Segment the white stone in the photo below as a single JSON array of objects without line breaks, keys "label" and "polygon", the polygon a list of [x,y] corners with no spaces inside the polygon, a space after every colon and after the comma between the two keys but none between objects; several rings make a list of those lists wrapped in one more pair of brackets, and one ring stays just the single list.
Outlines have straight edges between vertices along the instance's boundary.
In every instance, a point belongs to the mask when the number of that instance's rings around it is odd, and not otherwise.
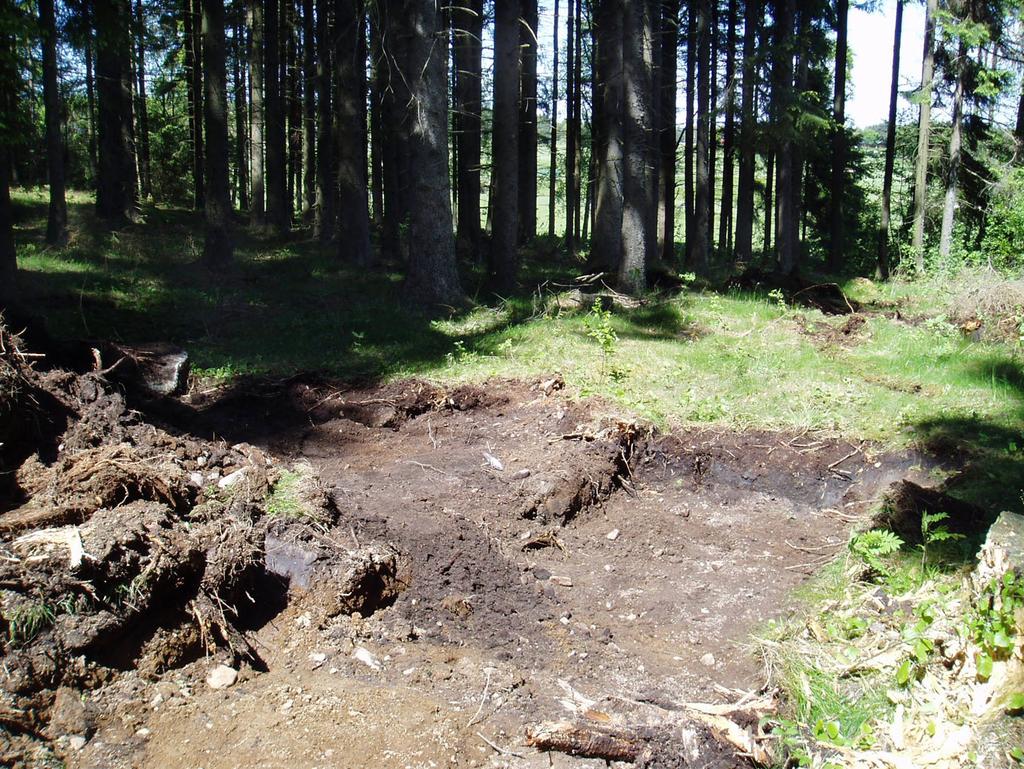
[{"label": "white stone", "polygon": [[374,654],[364,647],[360,646],[355,648],[352,657],[374,670],[378,671],[382,669],[381,663]]},{"label": "white stone", "polygon": [[238,671],[235,669],[225,665],[218,665],[210,670],[206,679],[208,685],[214,689],[224,689],[230,687],[237,681]]},{"label": "white stone", "polygon": [[222,489],[230,488],[243,478],[245,474],[245,468],[241,468],[220,479],[218,482],[218,487]]},{"label": "white stone", "polygon": [[618,528],[614,528],[606,534],[606,538],[611,541],[616,540],[620,535],[620,531]]},{"label": "white stone", "polygon": [[700,658],[700,662],[704,665],[708,667],[714,667],[716,663],[715,657],[710,653],[706,653]]},{"label": "white stone", "polygon": [[81,735],[73,735],[68,738],[68,743],[70,748],[76,751],[82,750],[86,744],[87,741],[85,737]]}]

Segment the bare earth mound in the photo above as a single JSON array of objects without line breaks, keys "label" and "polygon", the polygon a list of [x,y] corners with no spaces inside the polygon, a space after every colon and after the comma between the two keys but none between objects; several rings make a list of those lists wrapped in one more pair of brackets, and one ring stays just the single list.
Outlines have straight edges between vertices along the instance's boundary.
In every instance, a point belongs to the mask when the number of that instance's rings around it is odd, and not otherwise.
[{"label": "bare earth mound", "polygon": [[[0,607],[4,620],[0,761],[15,766],[46,766],[60,759],[76,767],[380,767],[605,765],[600,759],[537,751],[525,743],[568,714],[608,730],[624,717],[630,761],[649,766],[738,766],[746,763],[715,722],[680,720],[689,702],[730,703],[764,684],[742,641],[757,624],[786,610],[788,593],[846,543],[846,528],[895,481],[925,476],[920,456],[872,454],[869,448],[801,434],[693,432],[661,437],[594,402],[575,402],[560,393],[561,380],[445,388],[414,381],[355,389],[310,378],[255,383],[159,406],[162,427],[126,407],[123,394],[98,374],[38,373],[11,358],[27,390],[46,397],[49,429],[26,433],[5,459],[18,481],[4,491],[0,520]],[[731,717],[745,735],[755,734],[758,724]]]}]

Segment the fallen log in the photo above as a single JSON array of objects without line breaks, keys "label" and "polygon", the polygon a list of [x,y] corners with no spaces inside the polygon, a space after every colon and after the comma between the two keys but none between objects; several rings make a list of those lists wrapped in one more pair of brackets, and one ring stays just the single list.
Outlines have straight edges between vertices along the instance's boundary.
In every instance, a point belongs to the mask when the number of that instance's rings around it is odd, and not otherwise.
[{"label": "fallen log", "polygon": [[639,735],[623,729],[604,727],[594,724],[585,724],[564,721],[543,723],[527,729],[526,745],[542,751],[555,751],[578,757],[603,759],[609,761],[635,762],[645,747]]}]

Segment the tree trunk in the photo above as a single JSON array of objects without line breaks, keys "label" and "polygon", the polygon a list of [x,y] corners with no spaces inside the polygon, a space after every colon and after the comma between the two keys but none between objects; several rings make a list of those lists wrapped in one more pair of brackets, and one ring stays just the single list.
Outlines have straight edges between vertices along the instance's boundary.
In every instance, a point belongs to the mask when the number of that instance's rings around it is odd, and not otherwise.
[{"label": "tree trunk", "polygon": [[185,42],[185,71],[187,82],[187,92],[192,153],[193,194],[193,205],[197,211],[205,208],[205,185],[203,133],[203,105],[202,100],[203,84],[201,37],[199,27],[199,0],[183,0],[183,15]]},{"label": "tree trunk", "polygon": [[737,15],[737,0],[728,0],[727,23],[727,37],[725,71],[725,115],[724,119],[722,187],[721,212],[719,223],[719,246],[723,253],[731,255],[733,243],[733,217],[735,158],[735,62]]},{"label": "tree trunk", "polygon": [[49,197],[49,202],[46,243],[63,247],[68,241],[68,221],[65,191],[64,149],[61,131],[61,103],[58,78],[57,45],[57,32],[54,5],[54,0],[39,0],[40,27],[42,32],[43,76]]},{"label": "tree trunk", "polygon": [[575,3],[583,0],[567,0],[566,78],[566,104],[567,108],[566,125],[566,157],[565,190],[566,221],[565,236],[566,249],[570,255],[576,253],[574,213],[577,193],[574,189],[575,179],[576,134],[574,128],[575,52]]},{"label": "tree trunk", "polygon": [[710,265],[710,235],[713,180],[710,176],[709,155],[710,123],[713,118],[710,111],[711,27],[712,12],[711,0],[693,0],[692,6],[696,28],[696,91],[697,106],[696,113],[694,225],[693,230],[694,245],[690,255],[690,264],[697,273],[706,273]]},{"label": "tree trunk", "polygon": [[916,271],[924,272],[924,236],[927,195],[927,177],[929,156],[931,111],[934,68],[936,18],[938,11],[938,0],[927,0],[922,63],[922,78],[919,99],[920,98],[917,154],[915,168],[912,246],[914,253]]},{"label": "tree trunk", "polygon": [[579,243],[582,228],[581,207],[583,193],[582,164],[582,152],[583,148],[582,135],[582,73],[583,57],[582,53],[583,41],[583,0],[576,0],[575,17],[575,52],[573,72],[572,121],[571,127],[574,137],[574,151],[572,160],[573,176],[573,215],[572,219],[574,228],[573,244]]},{"label": "tree trunk", "polygon": [[890,97],[886,141],[886,148],[880,221],[878,236],[878,255],[876,278],[880,280],[887,280],[890,274],[889,255],[889,238],[891,195],[894,168],[899,75],[900,51],[902,34],[903,0],[897,0],[891,79],[890,84]]},{"label": "tree trunk", "polygon": [[312,218],[316,203],[316,126],[316,84],[317,80],[314,14],[314,0],[302,0],[303,44],[303,153],[302,218],[307,222]]},{"label": "tree trunk", "polygon": [[97,151],[95,94],[94,79],[94,41],[92,29],[86,30],[85,54],[85,64],[86,68],[85,77],[87,100],[88,122],[88,157],[91,182],[95,184],[98,166]]},{"label": "tree trunk", "polygon": [[290,227],[290,209],[287,198],[285,108],[282,92],[281,71],[281,39],[282,25],[280,12],[281,0],[265,0],[264,28],[265,56],[264,64],[266,147],[266,214],[267,224],[275,234],[286,234]]},{"label": "tree trunk", "polygon": [[675,202],[676,180],[676,129],[677,73],[679,17],[679,0],[664,0],[658,3],[661,11],[660,36],[660,78],[659,153],[660,157],[658,181],[659,185],[658,215],[659,227],[659,252],[661,260],[667,265],[675,264]]},{"label": "tree trunk", "polygon": [[[335,0],[319,0],[315,30],[318,54],[316,61],[317,117],[316,189],[316,201],[314,213],[314,234],[322,244],[330,241],[336,236],[336,205],[337,189],[335,173],[341,169],[335,166],[335,154],[336,141],[334,129],[335,112],[333,108],[332,59],[340,54],[340,48],[332,46],[330,5]],[[342,11],[340,4],[335,6],[336,11]]]},{"label": "tree trunk", "polygon": [[779,272],[785,276],[796,272],[798,252],[797,234],[798,216],[793,206],[796,183],[795,176],[793,124],[789,109],[793,94],[793,56],[792,49],[794,34],[795,0],[776,0],[773,48],[772,110],[777,143],[776,160],[775,202],[776,228],[775,238]]},{"label": "tree trunk", "polygon": [[519,216],[518,239],[520,243],[526,243],[536,237],[537,229],[537,97],[538,5],[537,0],[521,0],[522,22],[519,26],[521,61],[521,74],[519,120],[518,173]]},{"label": "tree trunk", "polygon": [[694,139],[697,45],[696,0],[689,0],[687,16],[685,126],[684,133],[685,148],[684,157],[684,189],[685,263],[691,264],[694,244],[695,204],[694,195]]},{"label": "tree trunk", "polygon": [[719,40],[718,21],[719,15],[718,0],[711,0],[710,35],[710,55],[709,59],[710,73],[710,105],[708,151],[708,173],[710,181],[710,204],[708,208],[708,239],[711,257],[715,252],[715,199],[717,176],[717,122],[719,95],[718,84],[718,56]]},{"label": "tree trunk", "polygon": [[519,26],[520,8],[519,0],[504,0],[495,6],[494,96],[492,142],[492,166],[494,178],[493,223],[491,243],[491,271],[496,291],[506,295],[514,288],[518,269],[517,241],[519,164],[518,97],[521,73]]},{"label": "tree trunk", "polygon": [[483,14],[483,0],[459,0],[452,8],[452,18],[455,31],[454,56],[456,73],[455,100],[455,112],[457,131],[455,139],[457,150],[456,171],[458,208],[457,213],[457,246],[460,254],[476,259],[481,258],[481,213],[480,209],[481,189],[481,93]]},{"label": "tree trunk", "polygon": [[[558,39],[559,15],[559,0],[554,0],[554,16],[552,36],[553,65],[549,169],[548,212],[548,238],[555,236],[557,173],[558,102],[559,98],[559,61],[560,55]],[[1021,102],[1024,104],[1024,95]]]},{"label": "tree trunk", "polygon": [[411,300],[422,304],[457,306],[465,302],[456,268],[448,166],[447,72],[448,52],[446,29],[442,21],[442,12],[435,0],[404,0],[403,24],[408,24],[413,33],[409,38],[407,78],[414,107],[405,123],[411,165],[417,169],[410,191],[410,240],[416,246],[410,250],[408,270],[404,290]]},{"label": "tree trunk", "polygon": [[1019,97],[1014,131],[1015,149],[1012,163],[1019,166],[1024,162],[1024,83],[1022,83]]},{"label": "tree trunk", "polygon": [[594,127],[595,135],[598,139],[595,148],[597,171],[597,187],[594,204],[595,214],[589,269],[593,271],[607,271],[618,270],[623,248],[623,165],[625,150],[624,128],[622,119],[624,112],[623,22],[621,0],[598,0],[595,11],[596,52],[595,73],[598,89],[594,112],[596,120]]},{"label": "tree trunk", "polygon": [[263,0],[249,0],[247,18],[251,39],[251,50],[249,62],[249,72],[251,87],[251,107],[250,152],[251,186],[250,222],[253,226],[261,228],[266,225],[265,206],[264,148],[265,119],[263,78],[264,68],[264,33]]},{"label": "tree trunk", "polygon": [[142,0],[136,0],[135,9],[137,68],[138,137],[138,164],[140,171],[140,189],[142,198],[150,198],[152,194],[152,183],[150,163],[149,122],[146,81],[146,66],[145,49],[146,27]]},{"label": "tree trunk", "polygon": [[382,133],[383,131],[381,110],[382,86],[382,54],[380,47],[379,17],[371,7],[369,16],[370,20],[370,35],[369,39],[371,75],[370,84],[370,156],[372,212],[372,224],[379,233],[383,229],[384,220],[383,143]]},{"label": "tree trunk", "polygon": [[120,224],[135,219],[135,201],[136,185],[132,133],[131,60],[130,11],[126,0],[99,0],[94,4],[97,33],[97,71],[99,106],[99,159],[97,185],[97,214],[103,219],[113,224]]},{"label": "tree trunk", "polygon": [[655,87],[654,82],[654,54],[655,6],[650,0],[625,0],[623,18],[624,106],[624,125],[625,153],[623,165],[623,251],[619,266],[618,283],[624,290],[637,295],[646,289],[646,269],[657,256],[657,199],[654,173],[657,166]]},{"label": "tree trunk", "polygon": [[944,267],[951,252],[954,217],[958,202],[958,181],[961,162],[962,142],[962,123],[964,91],[965,85],[967,48],[962,39],[959,44],[956,66],[957,76],[953,98],[948,168],[946,179],[944,204],[939,247],[939,254]]},{"label": "tree trunk", "polygon": [[412,118],[409,108],[412,98],[408,83],[409,73],[413,70],[409,58],[413,45],[409,40],[413,32],[408,20],[402,16],[403,8],[401,4],[377,3],[377,11],[382,42],[380,46],[384,56],[382,82],[380,87],[383,125],[382,138],[383,147],[382,158],[384,197],[384,246],[386,251],[396,258],[404,257],[405,246],[403,234],[409,223],[412,180],[409,145],[406,140],[410,129],[408,123]]},{"label": "tree trunk", "polygon": [[828,268],[832,271],[836,271],[843,265],[844,245],[843,225],[844,221],[843,206],[845,191],[845,145],[846,141],[845,126],[845,101],[846,93],[848,0],[836,0],[836,40],[833,115],[834,124],[831,139],[831,149],[830,230],[830,242],[828,260]]},{"label": "tree trunk", "polygon": [[774,153],[769,150],[765,155],[766,178],[763,197],[764,210],[762,256],[767,258],[774,253],[773,242],[772,243],[774,208],[773,193],[775,182],[775,174]]},{"label": "tree trunk", "polygon": [[338,90],[338,101],[335,112],[337,120],[338,176],[339,257],[366,268],[371,262],[368,199],[366,176],[367,162],[364,139],[365,125],[361,105],[366,101],[360,69],[366,66],[359,54],[359,39],[364,22],[362,0],[335,0],[335,21],[336,29],[335,72]]},{"label": "tree trunk", "polygon": [[735,236],[735,261],[746,263],[752,259],[752,248],[756,160],[756,130],[755,96],[757,83],[756,50],[757,30],[761,23],[763,15],[761,0],[746,0],[745,7],[746,14],[744,30],[741,99],[740,149]]},{"label": "tree trunk", "polygon": [[289,224],[294,220],[295,210],[301,211],[303,112],[301,96],[301,79],[299,41],[299,33],[300,25],[297,20],[296,6],[294,0],[282,0],[282,40],[284,57],[282,71],[282,82],[284,90],[284,104],[286,112],[286,207]]},{"label": "tree trunk", "polygon": [[249,179],[247,157],[248,137],[246,128],[248,111],[247,86],[243,63],[246,58],[245,32],[241,24],[236,21],[233,32],[235,46],[233,67],[234,89],[235,129],[236,134],[235,155],[238,202],[239,209],[249,209]]},{"label": "tree trunk", "polygon": [[0,160],[0,311],[11,307],[18,301],[17,272],[17,256],[13,233],[13,213],[10,195],[11,167],[11,148],[13,137],[9,134],[18,105],[19,81],[20,77],[10,32],[6,29],[0,29],[0,82],[7,84],[0,92]]},{"label": "tree trunk", "polygon": [[224,0],[202,0],[202,48],[204,64],[204,124],[208,152],[206,159],[206,199],[205,203],[206,231],[204,246],[204,262],[210,266],[222,266],[232,260],[233,245],[230,231],[231,215],[231,203],[228,160],[229,156],[228,132],[225,22]]}]

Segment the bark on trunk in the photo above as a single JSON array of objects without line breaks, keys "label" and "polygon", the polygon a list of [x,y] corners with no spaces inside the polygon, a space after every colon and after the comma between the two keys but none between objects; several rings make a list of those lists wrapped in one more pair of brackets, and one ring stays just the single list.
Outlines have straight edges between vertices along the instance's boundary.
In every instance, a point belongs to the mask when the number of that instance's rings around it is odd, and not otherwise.
[{"label": "bark on trunk", "polygon": [[152,194],[152,181],[150,163],[149,121],[146,83],[146,69],[145,46],[146,28],[142,0],[136,0],[135,9],[136,42],[138,125],[138,165],[140,172],[140,190],[142,198],[150,198]]},{"label": "bark on trunk", "polygon": [[924,258],[924,234],[926,213],[928,161],[929,157],[931,110],[934,69],[934,56],[936,21],[938,10],[938,0],[927,0],[923,49],[918,132],[918,143],[915,170],[912,247],[917,271],[922,273],[925,265]]},{"label": "bark on trunk", "polygon": [[755,137],[756,133],[755,94],[757,84],[756,51],[756,33],[763,16],[761,0],[746,0],[745,8],[746,14],[744,30],[741,99],[740,148],[734,254],[735,262],[749,262],[752,257],[756,157]]},{"label": "bark on trunk", "polygon": [[567,108],[566,125],[566,158],[565,181],[566,219],[565,237],[566,249],[571,255],[576,252],[574,215],[577,192],[574,188],[575,180],[576,133],[574,128],[575,54],[575,39],[576,35],[575,24],[575,4],[583,0],[567,0],[566,76],[566,104]]},{"label": "bark on trunk", "polygon": [[119,224],[135,219],[135,199],[136,187],[134,154],[132,143],[131,48],[131,39],[129,30],[130,10],[126,0],[99,0],[95,4],[97,35],[97,72],[99,103],[99,163],[97,185],[97,214],[111,224]]},{"label": "bark on trunk", "polygon": [[384,203],[382,117],[381,112],[382,55],[380,47],[379,18],[371,7],[370,16],[369,50],[371,71],[370,88],[370,129],[371,139],[370,144],[372,219],[373,226],[379,233],[382,229],[384,222]]},{"label": "bark on trunk", "polygon": [[617,271],[622,252],[623,232],[623,182],[624,138],[622,117],[624,112],[623,50],[622,46],[623,22],[620,3],[615,0],[601,0],[596,4],[595,25],[597,43],[596,72],[598,87],[598,99],[595,107],[597,143],[595,149],[597,169],[597,188],[595,198],[595,218],[589,267],[593,271]]},{"label": "bark on trunk", "polygon": [[694,226],[695,222],[694,195],[694,138],[697,47],[695,1],[690,0],[687,15],[686,72],[686,98],[684,139],[685,143],[684,162],[684,191],[685,263],[691,264],[694,245]]},{"label": "bark on trunk", "polygon": [[520,3],[516,0],[504,0],[495,6],[495,37],[494,92],[492,146],[492,170],[494,177],[493,223],[491,243],[491,272],[496,290],[505,295],[514,288],[518,266],[517,248],[519,144],[518,118],[518,95],[521,75],[520,40],[519,33]]},{"label": "bark on trunk", "polygon": [[832,167],[831,171],[830,208],[830,243],[828,261],[828,268],[833,271],[837,270],[843,265],[844,243],[843,226],[844,222],[843,203],[845,192],[845,105],[846,85],[848,0],[836,0],[836,41],[833,116],[834,125],[831,140]]},{"label": "bark on trunk", "polygon": [[94,40],[91,28],[86,32],[85,53],[85,64],[86,68],[85,79],[87,99],[88,123],[88,157],[90,172],[90,180],[95,184],[98,166],[97,149],[97,137],[94,74]]},{"label": "bark on trunk", "polygon": [[458,306],[465,302],[456,267],[448,163],[447,68],[448,59],[447,30],[438,4],[433,0],[406,0],[403,7],[404,24],[408,24],[412,33],[408,39],[408,81],[414,106],[405,123],[410,162],[417,170],[410,189],[410,239],[414,246],[410,249],[408,270],[404,290],[409,300],[426,305]]},{"label": "bark on trunk", "polygon": [[331,71],[332,58],[341,52],[331,45],[330,0],[320,0],[316,24],[317,47],[320,54],[316,62],[317,116],[316,199],[314,215],[314,235],[324,244],[333,239],[336,233],[336,178],[333,94]]},{"label": "bark on trunk", "polygon": [[[559,98],[559,63],[560,55],[558,39],[559,15],[559,0],[554,0],[554,16],[552,36],[553,65],[552,88],[551,122],[549,168],[548,215],[548,238],[554,237],[555,233],[556,207],[557,169],[558,104]],[[1024,95],[1022,95],[1022,104],[1024,104]]]},{"label": "bark on trunk", "polygon": [[202,100],[203,84],[201,38],[199,27],[198,0],[183,0],[183,13],[185,56],[185,71],[187,83],[187,94],[192,155],[193,193],[193,206],[197,211],[205,208],[205,186],[203,134],[203,105]]},{"label": "bark on trunk", "polygon": [[49,202],[46,243],[57,246],[65,246],[68,241],[68,224],[65,191],[64,150],[61,128],[61,103],[58,79],[57,46],[57,31],[55,17],[54,0],[39,0],[40,27],[42,32],[44,95],[49,197]]},{"label": "bark on trunk", "polygon": [[5,140],[0,143],[0,311],[13,306],[18,297],[16,250],[13,235],[13,214],[10,196],[11,138],[8,134],[16,108],[19,89],[19,75],[13,52],[13,43],[6,29],[0,29],[0,80],[8,86],[0,90],[0,139]]},{"label": "bark on trunk", "polygon": [[303,159],[302,163],[303,179],[302,212],[303,220],[308,222],[313,215],[316,203],[316,97],[316,50],[313,0],[302,0],[303,42]]},{"label": "bark on trunk", "polygon": [[410,59],[412,28],[408,19],[403,16],[403,5],[399,3],[393,5],[377,3],[377,8],[384,60],[381,87],[383,131],[382,136],[383,145],[382,158],[384,194],[384,249],[395,258],[405,257],[403,234],[409,223],[412,176],[410,162],[410,149],[407,139],[410,129],[409,122],[413,117],[409,109],[412,98],[408,79],[412,70]]},{"label": "bark on trunk", "polygon": [[654,3],[649,0],[625,0],[623,18],[623,48],[625,107],[624,124],[625,154],[623,166],[623,253],[619,265],[619,283],[623,290],[638,294],[646,289],[646,270],[657,254],[657,203],[655,173],[657,167],[656,132],[657,121],[654,81]]},{"label": "bark on trunk", "polygon": [[455,103],[456,146],[457,150],[456,175],[458,208],[457,213],[457,245],[459,253],[468,258],[479,259],[481,255],[480,203],[481,195],[481,94],[483,11],[483,0],[460,0],[452,7],[452,19],[455,32],[454,55],[456,72]]},{"label": "bark on trunk", "polygon": [[880,221],[878,235],[878,255],[876,273],[876,279],[887,280],[890,274],[889,253],[889,239],[891,194],[894,168],[899,75],[900,51],[902,34],[903,0],[897,0],[890,89],[890,97],[886,141],[886,148]]},{"label": "bark on trunk", "polygon": [[204,123],[208,152],[206,160],[206,199],[205,204],[206,230],[204,246],[204,262],[211,267],[221,267],[232,260],[233,245],[230,231],[231,217],[231,203],[228,160],[229,156],[227,104],[227,86],[225,52],[224,0],[202,0],[202,47],[204,63]]},{"label": "bark on trunk", "polygon": [[290,216],[287,196],[285,110],[284,100],[282,94],[281,67],[281,27],[280,0],[265,0],[264,28],[265,56],[264,61],[266,152],[266,222],[275,234],[286,234],[290,227]]},{"label": "bark on trunk", "polygon": [[774,61],[773,66],[772,105],[777,141],[776,162],[775,201],[776,231],[775,235],[778,271],[784,275],[793,274],[797,267],[797,244],[796,239],[798,220],[797,212],[793,209],[794,191],[797,187],[795,177],[793,124],[789,111],[793,89],[793,56],[792,49],[794,33],[795,0],[777,0],[773,48]]},{"label": "bark on trunk", "polygon": [[519,210],[518,241],[525,244],[536,236],[537,228],[537,59],[538,6],[537,0],[521,0],[522,21],[519,25],[521,61],[521,74],[519,120],[518,177]]},{"label": "bark on trunk", "polygon": [[954,219],[958,201],[958,181],[961,162],[962,142],[962,122],[967,50],[965,43],[961,40],[958,47],[957,68],[957,76],[953,99],[948,168],[946,179],[944,204],[939,246],[939,254],[944,266],[951,252]]},{"label": "bark on trunk", "polygon": [[338,102],[335,110],[337,121],[339,257],[363,267],[369,266],[371,260],[368,200],[366,178],[365,125],[361,106],[365,99],[360,69],[365,66],[359,54],[359,40],[364,21],[362,2],[358,0],[335,0],[335,22],[336,28],[335,73],[338,90]]},{"label": "bark on trunk", "polygon": [[256,227],[264,227],[266,222],[265,210],[264,141],[265,116],[263,79],[264,67],[264,33],[263,0],[250,0],[247,16],[251,39],[251,50],[249,62],[249,74],[251,86],[251,105],[250,152],[251,188],[250,223]]},{"label": "bark on trunk", "polygon": [[661,8],[660,49],[660,106],[659,149],[660,159],[658,215],[659,227],[659,252],[661,260],[668,266],[675,263],[676,138],[677,70],[679,18],[679,0],[664,0],[658,4]]},{"label": "bark on trunk", "polygon": [[712,194],[709,161],[710,124],[712,117],[710,112],[711,26],[712,9],[710,0],[693,0],[696,30],[696,44],[697,94],[695,156],[695,187],[693,237],[694,243],[690,256],[690,263],[696,272],[705,273],[710,265],[710,237]]},{"label": "bark on trunk", "polygon": [[764,208],[762,256],[766,258],[774,252],[774,245],[772,240],[773,232],[774,203],[773,194],[775,183],[775,156],[773,152],[767,151],[765,158],[766,178],[763,199]]},{"label": "bark on trunk", "polygon": [[737,0],[729,0],[727,15],[727,37],[725,71],[725,106],[723,144],[722,195],[719,225],[719,246],[723,254],[732,254],[733,238],[733,217],[735,158],[735,62],[737,15]]},{"label": "bark on trunk", "polygon": [[235,136],[235,155],[238,207],[243,210],[247,210],[249,206],[248,141],[247,123],[248,105],[246,75],[242,64],[246,59],[246,50],[245,33],[241,24],[236,21],[233,31],[235,45],[233,67],[234,91]]}]

